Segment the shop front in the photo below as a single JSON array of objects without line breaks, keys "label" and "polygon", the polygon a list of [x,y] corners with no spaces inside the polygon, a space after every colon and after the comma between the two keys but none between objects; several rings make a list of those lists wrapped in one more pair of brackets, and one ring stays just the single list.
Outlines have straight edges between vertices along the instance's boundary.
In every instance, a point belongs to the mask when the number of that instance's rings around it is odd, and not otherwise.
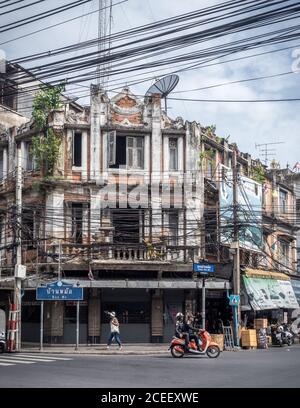
[{"label": "shop front", "polygon": [[[108,311],[115,311],[120,322],[121,339],[125,343],[154,343],[169,342],[173,335],[177,312],[188,313],[201,313],[202,299],[202,281],[187,280],[133,281],[75,280],[65,279],[64,282],[83,289],[83,298],[79,303],[80,308],[79,319],[79,344],[85,345],[92,344],[106,343],[108,338],[110,329]],[[59,301],[54,300],[50,301],[44,300],[43,340],[44,344],[76,344],[76,311],[76,302],[71,300]],[[40,340],[41,314],[41,302],[36,297],[36,288],[34,284],[26,288],[22,297],[22,342],[39,344]],[[226,312],[226,291],[231,287],[228,281],[210,279],[206,284],[206,303],[207,327],[213,327],[221,313]],[[8,300],[10,292],[1,291],[3,307],[8,310]]]},{"label": "shop front", "polygon": [[245,269],[243,276],[243,295],[242,312],[244,311],[248,317],[248,325],[253,318],[267,318],[269,323],[276,322],[288,323],[288,321],[292,311],[299,308],[298,302],[292,284],[290,277],[282,273],[271,271],[267,271],[252,269]]}]

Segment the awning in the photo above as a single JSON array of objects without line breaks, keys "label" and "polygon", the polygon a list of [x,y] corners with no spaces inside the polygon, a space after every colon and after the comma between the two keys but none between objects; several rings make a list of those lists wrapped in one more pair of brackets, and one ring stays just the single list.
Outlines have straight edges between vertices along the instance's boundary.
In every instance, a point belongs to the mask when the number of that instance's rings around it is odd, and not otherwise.
[{"label": "awning", "polygon": [[284,274],[276,272],[251,269],[246,269],[243,279],[244,284],[251,307],[255,310],[278,309],[278,308],[291,309],[295,309],[299,307],[291,282],[289,277]]},{"label": "awning", "polygon": [[291,279],[292,286],[297,300],[300,306],[300,280],[296,279]]}]

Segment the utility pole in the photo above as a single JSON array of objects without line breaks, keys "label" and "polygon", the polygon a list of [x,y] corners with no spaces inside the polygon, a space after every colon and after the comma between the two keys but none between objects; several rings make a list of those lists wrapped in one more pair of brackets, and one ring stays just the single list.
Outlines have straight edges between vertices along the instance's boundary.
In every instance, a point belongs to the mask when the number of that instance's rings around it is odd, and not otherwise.
[{"label": "utility pole", "polygon": [[[234,233],[234,237],[233,242],[231,246],[234,251],[234,256],[233,279],[233,284],[234,294],[240,296],[240,259],[239,236],[239,230],[238,203],[238,179],[237,156],[237,151],[238,150],[234,149],[233,154],[233,213]],[[240,311],[240,305],[234,308],[235,337],[235,342],[238,347],[239,345],[239,333]]]},{"label": "utility pole", "polygon": [[59,257],[58,272],[58,279],[60,282],[62,277],[61,270],[61,241],[59,238]]},{"label": "utility pole", "polygon": [[202,314],[202,329],[206,329],[206,311],[205,306],[206,308],[206,302],[205,285],[205,276],[203,276],[202,281],[202,311],[201,316]]},{"label": "utility pole", "polygon": [[[98,26],[98,59],[105,58],[109,59],[111,51],[110,52],[111,44],[112,20],[112,7],[113,5],[112,0],[99,0]],[[106,61],[102,62],[98,62],[96,74],[97,80],[97,85],[106,86],[109,78],[110,61]],[[102,73],[102,78],[100,77]]]},{"label": "utility pole", "polygon": [[21,347],[21,315],[22,299],[21,297],[22,281],[20,277],[20,268],[22,265],[22,255],[21,234],[22,212],[22,166],[21,147],[17,145],[16,149],[17,155],[16,182],[16,226],[15,230],[16,242],[16,261],[14,275],[15,276],[14,283],[14,303],[16,307],[17,313],[17,320],[16,343],[16,351],[20,351]]}]

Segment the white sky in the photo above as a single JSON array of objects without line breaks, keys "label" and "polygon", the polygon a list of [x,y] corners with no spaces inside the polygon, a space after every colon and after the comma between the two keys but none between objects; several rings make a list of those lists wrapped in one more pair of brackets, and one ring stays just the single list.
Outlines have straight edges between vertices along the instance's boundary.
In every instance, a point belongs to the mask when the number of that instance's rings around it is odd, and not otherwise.
[{"label": "white sky", "polygon": [[[230,141],[238,143],[240,150],[251,153],[255,158],[260,154],[255,148],[255,143],[263,143],[284,141],[286,143],[275,146],[277,152],[276,157],[284,168],[288,162],[292,167],[300,159],[299,136],[299,118],[300,102],[269,103],[261,104],[186,102],[169,101],[169,116],[174,117],[181,116],[185,119],[198,121],[203,125],[216,124],[218,136],[230,137]],[[181,91],[253,77],[270,75],[290,71],[293,61],[291,49],[286,51],[199,69],[180,74],[180,82],[175,91]],[[222,2],[218,0],[127,0],[129,1],[113,8],[113,31],[116,32],[205,7]],[[0,46],[5,51],[8,60],[41,51],[49,50],[93,38],[97,36],[97,13],[70,23]],[[179,93],[172,95],[180,98],[221,99],[274,99],[292,97],[299,97],[300,73],[280,77],[229,85],[211,89],[187,93]],[[5,41],[66,19],[98,9],[98,0],[93,1],[72,11],[1,34],[0,42]],[[13,14],[0,17],[0,25],[58,6],[70,1],[48,0],[44,3]],[[131,87],[132,92],[142,95],[146,92],[152,81]],[[279,45],[278,48],[295,45],[294,49],[300,49],[300,40],[293,43]],[[263,52],[260,49],[249,53]],[[159,71],[155,76],[159,77]]]}]

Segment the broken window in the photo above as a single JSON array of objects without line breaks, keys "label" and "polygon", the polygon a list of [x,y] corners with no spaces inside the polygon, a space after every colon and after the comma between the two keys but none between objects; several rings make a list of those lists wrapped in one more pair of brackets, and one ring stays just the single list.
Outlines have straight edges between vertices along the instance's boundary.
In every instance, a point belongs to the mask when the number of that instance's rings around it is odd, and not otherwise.
[{"label": "broken window", "polygon": [[169,138],[169,170],[172,171],[177,171],[178,169],[178,142],[177,138]]},{"label": "broken window", "polygon": [[116,136],[114,131],[108,134],[108,166],[111,168],[144,169],[144,137],[126,136]]},{"label": "broken window", "polygon": [[82,165],[82,134],[78,132],[75,132],[73,135],[73,166],[77,167],[81,167]]},{"label": "broken window", "polygon": [[72,238],[75,243],[80,244],[82,243],[83,233],[82,235],[83,225],[83,204],[81,203],[72,203]]},{"label": "broken window", "polygon": [[143,225],[144,215],[143,210],[123,209],[119,209],[117,210],[112,210],[112,222],[114,229],[114,243],[119,244],[130,243],[134,243],[136,244],[140,242],[141,229]]}]

